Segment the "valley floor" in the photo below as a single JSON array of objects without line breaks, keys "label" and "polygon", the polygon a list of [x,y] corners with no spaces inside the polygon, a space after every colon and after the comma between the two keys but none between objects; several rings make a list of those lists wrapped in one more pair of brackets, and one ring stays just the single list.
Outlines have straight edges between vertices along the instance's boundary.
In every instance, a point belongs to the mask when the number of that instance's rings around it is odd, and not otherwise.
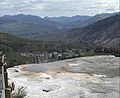
[{"label": "valley floor", "polygon": [[84,57],[71,59],[67,60],[59,61],[48,63],[36,64],[32,64],[22,65],[11,68],[8,69],[9,77],[15,84],[17,89],[17,87],[23,86],[27,88],[28,94],[26,98],[119,98],[119,84],[120,80],[119,71],[120,68],[119,63],[119,57],[115,57],[110,55],[108,56],[98,56]]}]

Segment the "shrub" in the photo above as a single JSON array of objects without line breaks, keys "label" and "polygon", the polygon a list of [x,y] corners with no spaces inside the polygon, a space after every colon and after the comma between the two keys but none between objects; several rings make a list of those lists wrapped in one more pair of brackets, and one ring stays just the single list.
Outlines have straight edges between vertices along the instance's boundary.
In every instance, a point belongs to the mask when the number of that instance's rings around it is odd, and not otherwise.
[{"label": "shrub", "polygon": [[13,98],[25,98],[27,96],[27,92],[25,87],[20,87],[15,91],[13,92],[12,97]]}]

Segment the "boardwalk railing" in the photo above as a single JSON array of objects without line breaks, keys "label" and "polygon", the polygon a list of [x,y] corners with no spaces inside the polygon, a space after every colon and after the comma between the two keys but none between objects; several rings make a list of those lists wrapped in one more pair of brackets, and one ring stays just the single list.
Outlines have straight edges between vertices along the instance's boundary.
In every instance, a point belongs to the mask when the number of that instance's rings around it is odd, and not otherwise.
[{"label": "boardwalk railing", "polygon": [[12,98],[11,93],[12,92],[10,87],[8,85],[8,76],[7,69],[7,65],[5,61],[5,55],[2,55],[1,61],[2,65],[2,71],[3,85],[3,89],[1,98]]}]

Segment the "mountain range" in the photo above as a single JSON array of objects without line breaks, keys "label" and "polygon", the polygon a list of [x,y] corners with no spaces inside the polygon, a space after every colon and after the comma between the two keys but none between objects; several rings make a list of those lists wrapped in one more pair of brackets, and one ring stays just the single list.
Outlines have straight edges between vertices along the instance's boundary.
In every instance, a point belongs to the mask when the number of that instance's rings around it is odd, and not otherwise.
[{"label": "mountain range", "polygon": [[[59,25],[62,29],[67,29],[67,28],[74,28],[75,26],[70,24],[71,24],[75,23],[76,24],[77,22],[82,23],[88,20],[88,19],[90,19],[92,16],[79,16],[80,15],[72,16],[72,17],[65,17],[65,16],[61,16],[61,17],[44,17],[44,19],[48,20],[49,21],[55,22],[56,24]],[[77,27],[77,26],[76,27]]]},{"label": "mountain range", "polygon": [[11,16],[7,15],[2,17],[0,17],[0,31],[8,33],[13,34],[24,37],[29,36],[29,37],[32,36],[39,34],[44,35],[44,34],[48,34],[49,32],[53,32],[59,29],[57,25],[56,25],[52,22],[51,21],[47,21],[43,19],[40,17],[31,15],[27,15],[19,14],[20,15]]},{"label": "mountain range", "polygon": [[[119,20],[120,14],[119,13],[115,14],[107,14],[95,15],[95,16],[91,18],[91,20],[89,18],[87,22],[86,21],[82,24],[89,23],[89,25],[86,24],[86,26],[73,28],[69,29],[64,29],[63,31],[56,33],[51,34],[47,36],[41,37],[38,38],[45,40],[43,39],[50,40],[60,41],[73,42],[77,42],[91,45],[95,46],[106,47],[112,48],[115,47],[119,48],[120,40],[119,41],[120,37],[120,26],[119,22],[120,24],[120,18]],[[104,16],[103,17],[103,18],[100,17]],[[91,21],[93,20],[94,18],[94,21]],[[79,24],[78,26],[80,26]],[[100,18],[97,18],[98,17]],[[37,37],[36,38],[37,40]]]},{"label": "mountain range", "polygon": [[42,18],[38,16],[30,15],[25,15],[21,14],[17,15],[10,16],[12,15],[7,15],[0,17],[0,32],[3,32],[15,35],[21,37],[33,39],[37,40],[58,41],[62,40],[60,41],[72,42],[72,41],[91,44],[97,44],[102,45],[108,47],[117,46],[119,42],[118,39],[119,39],[119,35],[118,34],[120,30],[119,29],[119,21],[120,14],[118,13],[114,13],[110,14],[108,13],[104,13],[102,14],[98,14],[94,16],[80,16],[78,15],[70,17],[63,17],[65,16],[57,17],[46,17]]}]

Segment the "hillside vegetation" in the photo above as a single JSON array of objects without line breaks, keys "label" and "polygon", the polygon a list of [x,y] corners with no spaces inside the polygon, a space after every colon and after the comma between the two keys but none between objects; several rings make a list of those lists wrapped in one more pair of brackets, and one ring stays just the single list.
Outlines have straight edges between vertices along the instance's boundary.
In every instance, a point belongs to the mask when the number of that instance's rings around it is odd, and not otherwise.
[{"label": "hillside vegetation", "polygon": [[33,61],[34,57],[31,58],[30,56],[26,56],[20,55],[22,54],[20,53],[35,54],[48,53],[57,52],[55,51],[60,52],[61,52],[66,49],[78,49],[76,50],[80,49],[85,50],[87,47],[88,46],[77,43],[72,43],[58,42],[48,41],[50,42],[44,41],[31,40],[27,39],[19,38],[15,36],[4,33],[0,33],[0,51],[6,52],[5,53],[7,56],[8,65],[11,66],[22,64],[29,63],[34,63]]}]

